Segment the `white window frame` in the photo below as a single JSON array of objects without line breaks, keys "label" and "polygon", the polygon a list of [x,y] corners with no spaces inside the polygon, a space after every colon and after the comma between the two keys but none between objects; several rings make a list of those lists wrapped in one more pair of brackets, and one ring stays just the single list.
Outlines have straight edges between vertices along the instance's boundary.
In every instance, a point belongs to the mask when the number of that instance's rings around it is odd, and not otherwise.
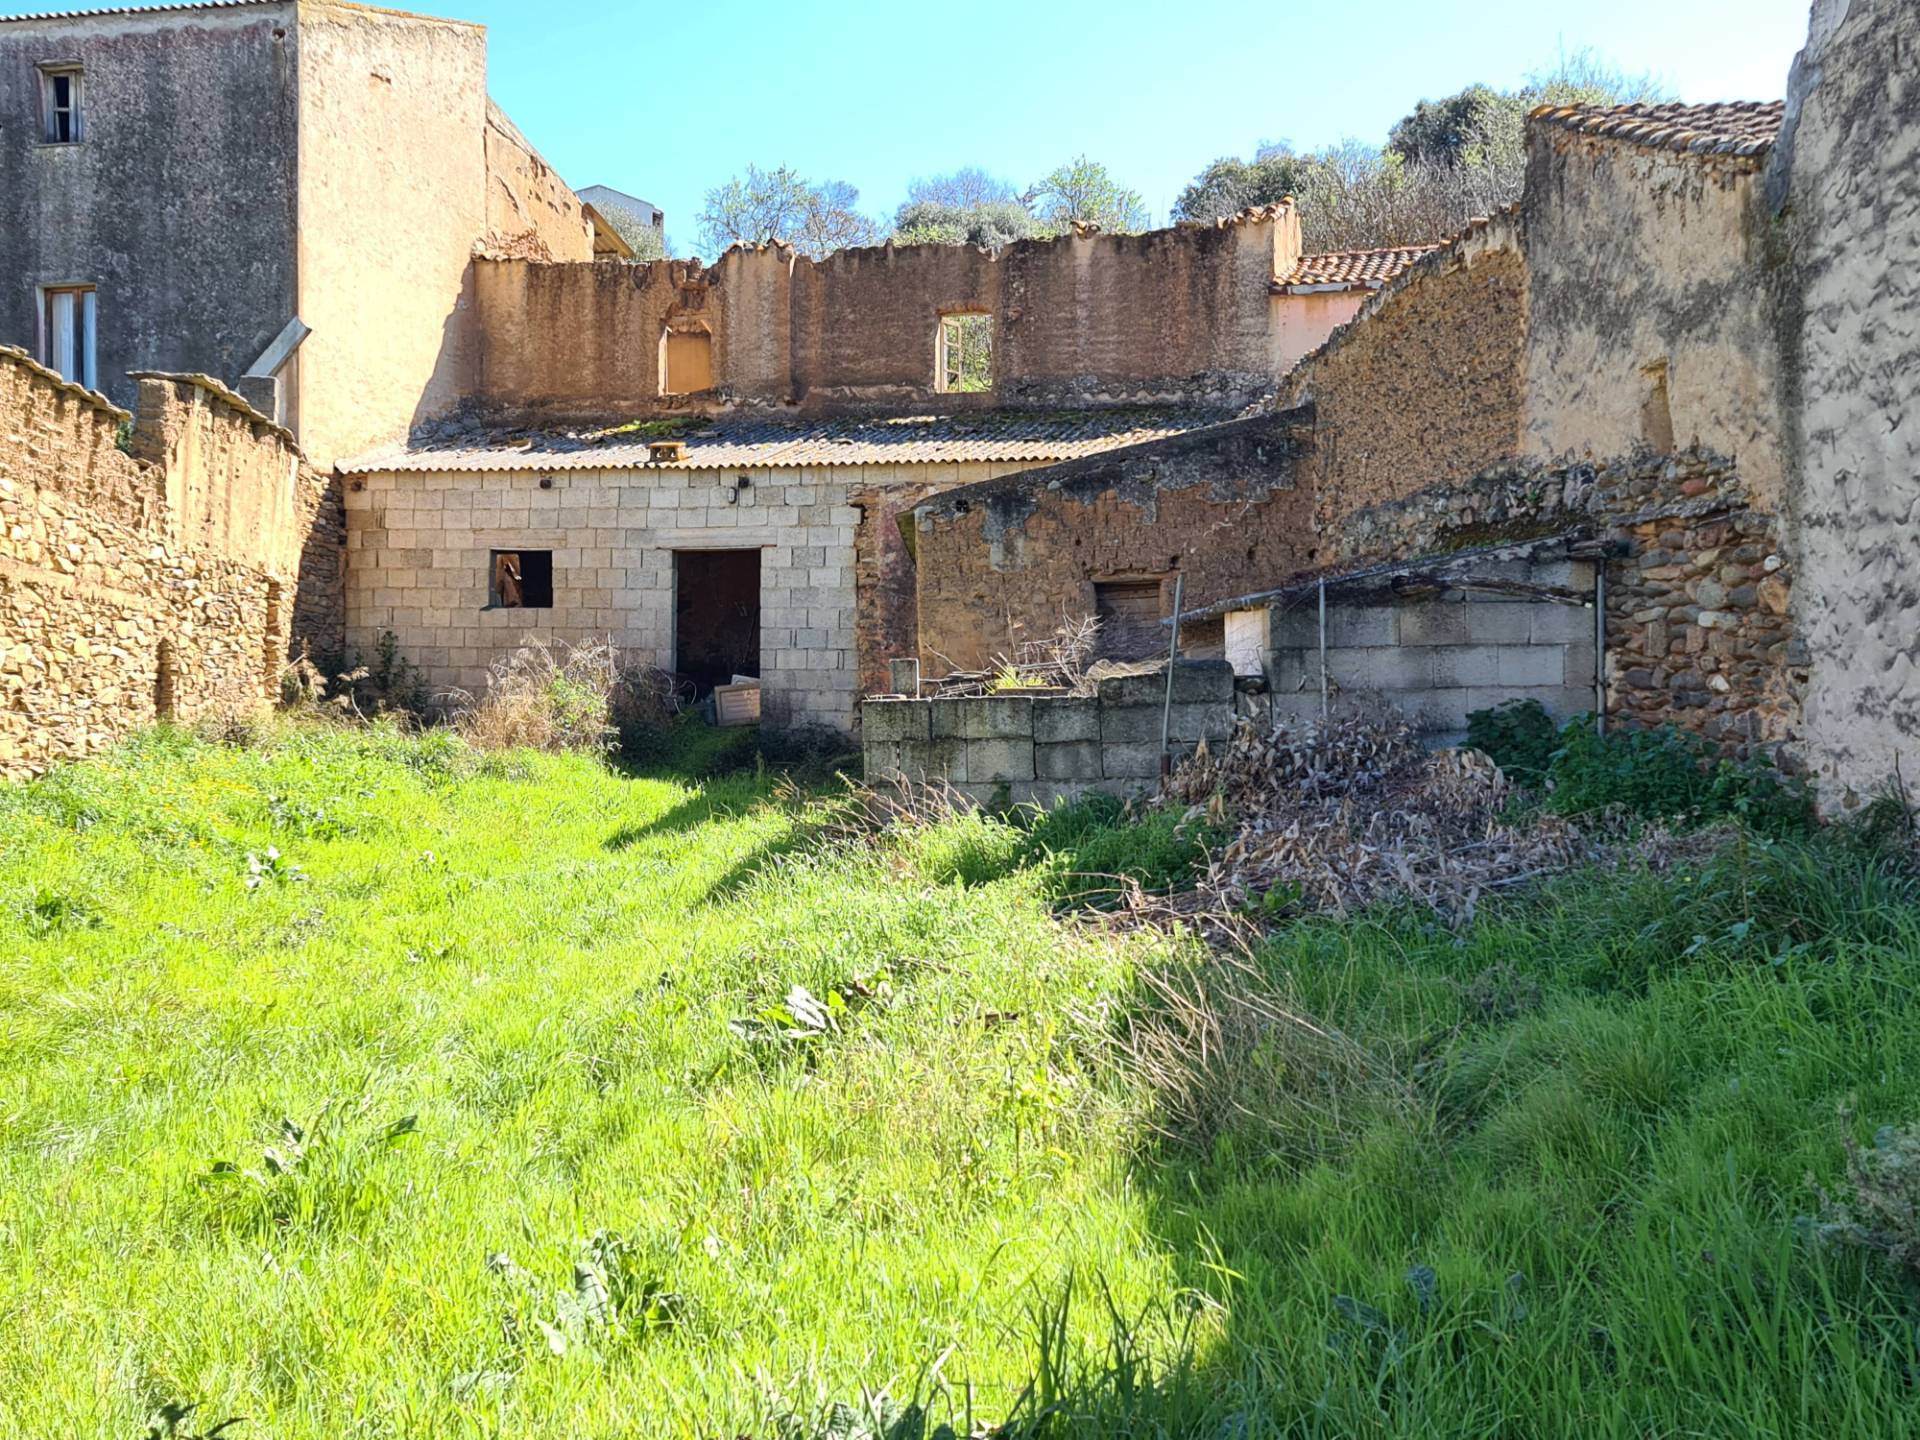
[{"label": "white window frame", "polygon": [[97,354],[97,288],[90,284],[41,286],[39,310],[42,362],[69,380],[93,390],[100,389]]},{"label": "white window frame", "polygon": [[[53,145],[78,144],[85,138],[84,103],[84,69],[76,62],[43,63],[39,68],[40,78],[40,123],[42,143]],[[63,139],[58,134],[58,112],[56,108],[56,81],[62,78],[69,80],[67,114],[70,118],[69,135]]]}]

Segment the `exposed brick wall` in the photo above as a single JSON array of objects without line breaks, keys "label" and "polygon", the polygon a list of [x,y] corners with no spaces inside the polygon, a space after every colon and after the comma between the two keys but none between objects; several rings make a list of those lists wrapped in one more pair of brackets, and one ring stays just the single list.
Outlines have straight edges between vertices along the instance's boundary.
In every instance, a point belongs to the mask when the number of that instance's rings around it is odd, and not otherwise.
[{"label": "exposed brick wall", "polygon": [[1311,493],[1295,487],[1296,416],[1268,415],[944,494],[916,510],[919,651],[926,674],[981,668],[1025,642],[1045,640],[1063,622],[1095,614],[1094,585],[1101,580],[1183,574],[1188,609],[1252,590],[1311,562]]},{"label": "exposed brick wall", "polygon": [[[96,752],[160,715],[183,720],[261,706],[274,691],[300,611],[297,570],[307,533],[326,530],[327,483],[304,466],[286,434],[212,382],[192,377],[144,377],[134,449],[155,457],[151,462],[120,451],[113,441],[128,416],[12,351],[0,351],[0,777],[17,777]],[[304,613],[318,634],[339,623],[340,597],[315,571]]]}]

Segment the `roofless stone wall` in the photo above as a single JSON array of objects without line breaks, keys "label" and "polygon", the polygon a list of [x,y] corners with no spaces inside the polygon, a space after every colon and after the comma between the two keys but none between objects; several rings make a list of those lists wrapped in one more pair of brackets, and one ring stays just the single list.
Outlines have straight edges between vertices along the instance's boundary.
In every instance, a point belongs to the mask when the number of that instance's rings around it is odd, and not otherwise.
[{"label": "roofless stone wall", "polygon": [[[260,707],[275,693],[301,615],[309,641],[338,649],[337,525],[329,520],[329,484],[305,468],[286,434],[212,383],[196,377],[143,376],[141,422],[11,350],[0,348],[0,777],[17,778],[97,752],[158,717],[185,720]],[[144,449],[163,458],[157,464],[130,452]],[[222,544],[199,543],[211,528]]]},{"label": "roofless stone wall", "polygon": [[[476,262],[478,403],[511,413],[591,420],[653,412],[712,412],[737,404],[794,405],[803,411],[1147,403],[1239,405],[1255,398],[1274,383],[1271,281],[1299,257],[1299,227],[1291,207],[1277,206],[1218,223],[1127,235],[1088,233],[1016,243],[996,253],[949,245],[859,247],[814,262],[781,246],[734,247],[710,267],[683,260],[565,264],[483,259]],[[936,339],[942,316],[962,311],[991,315],[993,387],[985,393],[939,393],[936,388]],[[672,373],[679,351],[672,335],[705,355],[692,383]]]}]

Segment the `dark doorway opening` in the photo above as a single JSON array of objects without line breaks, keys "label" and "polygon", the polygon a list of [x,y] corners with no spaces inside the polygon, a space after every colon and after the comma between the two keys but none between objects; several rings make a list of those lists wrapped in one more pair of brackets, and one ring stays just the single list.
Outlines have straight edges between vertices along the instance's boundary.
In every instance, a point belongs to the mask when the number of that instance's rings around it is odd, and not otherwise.
[{"label": "dark doorway opening", "polygon": [[760,550],[675,551],[675,670],[695,684],[702,695],[738,676],[760,677]]}]

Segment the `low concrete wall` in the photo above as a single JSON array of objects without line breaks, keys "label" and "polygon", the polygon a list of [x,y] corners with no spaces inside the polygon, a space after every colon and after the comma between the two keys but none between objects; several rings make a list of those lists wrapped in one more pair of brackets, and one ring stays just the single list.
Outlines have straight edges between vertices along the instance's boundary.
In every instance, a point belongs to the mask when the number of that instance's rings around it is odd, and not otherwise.
[{"label": "low concrete wall", "polygon": [[[1159,774],[1161,724],[1168,678],[1161,673],[1112,677],[1099,682],[1097,695],[1084,698],[1002,695],[964,699],[867,701],[862,707],[865,773],[870,784],[945,782],[976,803],[1053,803],[1096,790],[1125,795],[1152,789]],[[1191,752],[1201,739],[1216,747],[1230,737],[1236,717],[1232,668],[1220,660],[1182,661],[1175,668],[1169,732],[1175,760]]]},{"label": "low concrete wall", "polygon": [[[1590,606],[1480,592],[1449,591],[1416,600],[1344,602],[1329,598],[1327,667],[1330,690],[1336,698],[1372,693],[1407,713],[1419,732],[1450,743],[1464,737],[1468,714],[1516,699],[1535,699],[1560,720],[1596,707],[1594,613]],[[1318,719],[1321,704],[1317,604],[1311,598],[1293,608],[1273,611],[1267,666],[1274,715],[1281,720]],[[1581,591],[1592,590],[1592,568],[1589,562],[1563,561],[1544,566],[1516,562],[1514,578]]]}]

